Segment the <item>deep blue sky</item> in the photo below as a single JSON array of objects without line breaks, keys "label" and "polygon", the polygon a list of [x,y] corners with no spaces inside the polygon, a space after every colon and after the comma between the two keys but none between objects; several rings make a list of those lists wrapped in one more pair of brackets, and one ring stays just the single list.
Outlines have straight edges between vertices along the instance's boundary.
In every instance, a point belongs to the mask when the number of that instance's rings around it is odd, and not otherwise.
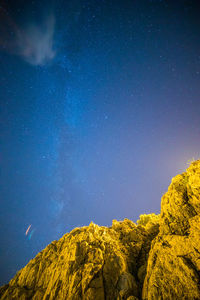
[{"label": "deep blue sky", "polygon": [[[0,162],[1,166],[0,183],[0,199],[1,203],[0,218],[0,283],[5,284],[22,267],[51,241],[59,238],[74,227],[87,225],[92,221],[100,225],[110,226],[114,218],[120,220],[127,218],[136,221],[141,213],[159,213],[161,196],[166,191],[172,177],[186,169],[188,160],[199,158],[200,148],[200,10],[199,1],[117,0],[93,0],[45,1],[10,0],[0,2]],[[27,235],[25,233],[29,225],[32,225]]]}]

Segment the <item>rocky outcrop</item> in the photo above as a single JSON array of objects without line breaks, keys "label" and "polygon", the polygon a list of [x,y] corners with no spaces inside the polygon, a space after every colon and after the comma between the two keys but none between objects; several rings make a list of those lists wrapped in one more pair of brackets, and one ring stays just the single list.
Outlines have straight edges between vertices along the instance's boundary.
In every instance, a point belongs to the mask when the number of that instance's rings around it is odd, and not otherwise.
[{"label": "rocky outcrop", "polygon": [[162,198],[161,204],[160,227],[159,233],[156,238],[152,241],[151,248],[148,259],[147,273],[145,279],[143,287],[142,299],[186,299],[190,300],[195,299],[200,299],[200,160],[192,163],[186,172],[173,178],[167,193]]},{"label": "rocky outcrop", "polygon": [[122,222],[114,221],[111,228],[101,227],[92,223],[88,227],[78,228],[74,229],[71,233],[65,235],[58,241],[54,241],[41,252],[20,271],[17,274],[3,290],[1,299],[28,299],[69,299],[73,300],[84,299],[126,299],[132,296],[130,299],[137,299],[141,297],[141,289],[145,274],[147,257],[150,249],[151,241],[158,232],[158,226],[155,225],[149,232],[145,230],[143,226],[137,226],[131,221],[126,219]]},{"label": "rocky outcrop", "polygon": [[136,224],[127,219],[119,222],[114,220],[111,227],[101,227],[92,223],[88,227],[77,228],[65,235],[59,240],[51,243],[22,269],[16,275],[9,283],[0,289],[0,299],[64,299],[75,300],[84,299],[105,300],[167,299],[189,299],[200,299],[200,160],[192,163],[186,172],[173,178],[167,193],[162,198],[160,215],[142,215]]}]

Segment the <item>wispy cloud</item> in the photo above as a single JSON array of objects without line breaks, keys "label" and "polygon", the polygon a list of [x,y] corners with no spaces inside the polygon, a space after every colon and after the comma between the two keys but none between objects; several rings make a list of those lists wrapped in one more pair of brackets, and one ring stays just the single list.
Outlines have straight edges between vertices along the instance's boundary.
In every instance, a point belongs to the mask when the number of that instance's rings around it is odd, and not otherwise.
[{"label": "wispy cloud", "polygon": [[15,55],[19,56],[27,62],[33,65],[37,66],[46,64],[54,58],[56,53],[53,47],[54,40],[55,24],[55,18],[53,14],[49,14],[41,23],[37,23],[25,24],[23,28],[18,26],[15,22],[9,15],[6,10],[0,8],[0,18],[1,16],[0,25],[0,46],[1,50],[8,52]]},{"label": "wispy cloud", "polygon": [[16,35],[16,42],[18,53],[24,60],[33,65],[43,65],[54,58],[55,52],[53,48],[53,41],[55,26],[55,19],[53,15],[49,15],[43,24],[37,25],[32,24],[28,26],[22,31],[18,31]]}]

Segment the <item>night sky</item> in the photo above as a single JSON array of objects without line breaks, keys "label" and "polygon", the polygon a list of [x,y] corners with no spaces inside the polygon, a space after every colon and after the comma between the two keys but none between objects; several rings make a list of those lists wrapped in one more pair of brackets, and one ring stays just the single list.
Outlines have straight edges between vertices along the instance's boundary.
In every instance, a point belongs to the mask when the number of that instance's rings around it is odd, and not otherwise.
[{"label": "night sky", "polygon": [[0,284],[6,283],[32,258],[52,241],[59,238],[74,227],[88,225],[91,221],[100,225],[110,226],[113,219],[122,220],[126,218],[136,221],[142,213],[160,213],[160,199],[167,189],[172,177],[186,169],[189,160],[200,158],[200,7],[199,1],[119,0],[38,0],[34,1],[20,0],[0,1],[0,213]]}]

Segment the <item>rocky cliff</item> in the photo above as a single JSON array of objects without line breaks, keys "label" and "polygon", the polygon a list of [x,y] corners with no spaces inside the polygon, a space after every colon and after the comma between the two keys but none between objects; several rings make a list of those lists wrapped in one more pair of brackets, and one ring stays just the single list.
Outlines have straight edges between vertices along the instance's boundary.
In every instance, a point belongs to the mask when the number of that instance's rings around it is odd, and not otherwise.
[{"label": "rocky cliff", "polygon": [[151,300],[164,299],[168,300],[189,299],[200,299],[200,161],[194,161],[184,173],[173,178],[168,190],[162,198],[160,215],[142,215],[136,224],[127,219],[119,222],[114,220],[111,227],[101,227],[92,223],[88,227],[77,228],[65,235],[59,241],[54,241],[28,263],[26,267],[19,271],[11,281],[0,289],[0,299],[66,299],[71,300],[88,299],[101,300],[146,299]]}]

